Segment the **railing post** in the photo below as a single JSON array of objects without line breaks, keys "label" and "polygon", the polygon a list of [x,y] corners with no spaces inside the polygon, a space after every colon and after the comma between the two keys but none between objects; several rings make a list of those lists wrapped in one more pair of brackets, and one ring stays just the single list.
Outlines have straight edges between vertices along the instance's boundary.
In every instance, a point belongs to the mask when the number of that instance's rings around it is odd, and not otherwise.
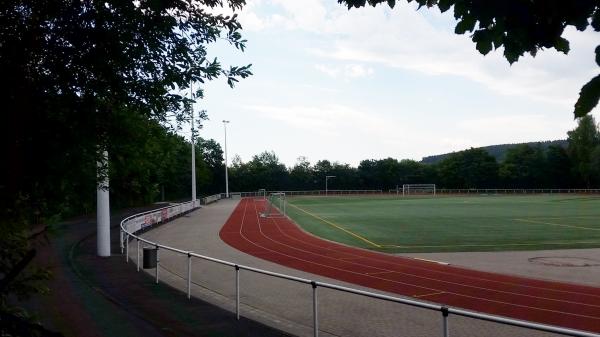
[{"label": "railing post", "polygon": [[443,319],[443,327],[442,325],[443,331],[443,337],[449,337],[449,333],[448,320],[449,311],[447,307],[441,307],[441,311]]},{"label": "railing post", "polygon": [[123,242],[124,232],[121,228],[120,233],[120,242],[121,254],[123,254],[124,247],[123,246]]},{"label": "railing post", "polygon": [[319,328],[318,327],[318,306],[317,289],[317,285],[315,281],[311,281],[311,285],[313,290],[313,333],[314,337],[318,337]]},{"label": "railing post", "polygon": [[191,252],[188,252],[187,257],[188,255],[188,259],[187,282],[187,294],[189,300],[191,297],[191,265],[192,259]]},{"label": "railing post", "polygon": [[240,316],[240,292],[239,277],[240,269],[238,265],[236,263],[235,267],[236,281],[236,319],[239,320]]},{"label": "railing post", "polygon": [[137,263],[137,270],[139,273],[140,265],[140,241],[138,237],[137,240],[137,249],[136,253]]},{"label": "railing post", "polygon": [[125,251],[126,259],[127,264],[129,261],[129,234],[127,234],[126,237],[126,253]]},{"label": "railing post", "polygon": [[155,283],[158,284],[159,282],[159,247],[160,246],[156,245],[156,260],[155,277]]}]

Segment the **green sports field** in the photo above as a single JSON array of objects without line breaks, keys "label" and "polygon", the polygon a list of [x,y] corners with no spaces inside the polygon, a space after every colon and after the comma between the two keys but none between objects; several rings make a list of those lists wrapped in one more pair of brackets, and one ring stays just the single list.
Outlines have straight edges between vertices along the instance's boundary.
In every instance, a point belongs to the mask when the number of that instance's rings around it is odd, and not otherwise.
[{"label": "green sports field", "polygon": [[582,248],[600,247],[600,196],[548,195],[522,196],[490,196],[449,197],[445,196],[429,197],[288,197],[287,215],[305,230],[323,238],[354,246],[389,252],[489,251]]}]

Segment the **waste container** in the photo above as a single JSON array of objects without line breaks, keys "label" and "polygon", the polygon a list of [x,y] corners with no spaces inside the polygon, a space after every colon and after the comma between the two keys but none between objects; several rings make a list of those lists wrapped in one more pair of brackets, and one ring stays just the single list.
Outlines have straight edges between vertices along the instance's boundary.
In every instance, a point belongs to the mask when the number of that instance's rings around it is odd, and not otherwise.
[{"label": "waste container", "polygon": [[144,247],[143,250],[143,268],[146,269],[151,269],[156,268],[157,264],[157,248],[155,247]]}]

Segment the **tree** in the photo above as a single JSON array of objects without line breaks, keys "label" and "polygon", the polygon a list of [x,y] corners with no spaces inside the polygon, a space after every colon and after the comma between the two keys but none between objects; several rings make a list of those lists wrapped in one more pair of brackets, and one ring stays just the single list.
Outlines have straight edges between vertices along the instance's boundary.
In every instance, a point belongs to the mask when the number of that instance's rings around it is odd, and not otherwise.
[{"label": "tree", "polygon": [[[243,51],[246,42],[239,32],[241,27],[236,16],[213,14],[206,9],[227,5],[233,10],[241,10],[244,0],[215,1],[209,0],[192,2],[182,0],[160,1],[59,1],[7,0],[0,6],[0,66],[4,90],[0,92],[6,124],[12,126],[2,133],[2,151],[5,155],[0,184],[3,188],[2,195],[24,195],[24,199],[47,200],[45,214],[61,209],[52,194],[58,185],[71,185],[75,179],[84,180],[89,172],[94,173],[98,147],[114,152],[123,140],[118,128],[129,116],[136,115],[164,122],[172,116],[178,121],[186,120],[190,99],[179,93],[178,89],[188,89],[191,82],[202,83],[224,75],[231,86],[251,74],[249,66],[223,68],[216,58],[209,58],[207,45],[222,38]],[[2,210],[14,211],[11,198],[2,198]],[[197,86],[195,97],[202,98],[202,88]]]},{"label": "tree", "polygon": [[278,156],[273,152],[265,151],[257,155],[253,156],[252,160],[246,163],[239,161],[234,161],[231,171],[231,182],[232,189],[247,191],[255,191],[261,188],[269,190],[284,190],[289,184],[289,175],[287,169],[284,164],[280,163]]},{"label": "tree", "polygon": [[[331,167],[328,174],[336,177],[328,181],[328,189],[357,189],[358,178],[357,169],[350,166],[349,164],[345,163],[334,162]],[[317,179],[320,184],[317,185],[318,189],[324,188],[325,176],[319,176],[320,179]]]},{"label": "tree", "polygon": [[545,177],[545,161],[544,154],[540,146],[536,147],[532,147],[528,145],[522,144],[509,149],[506,153],[506,157],[499,167],[499,177],[504,187],[513,188],[537,188],[544,187]]},{"label": "tree", "polygon": [[573,130],[568,132],[568,152],[573,164],[574,175],[578,178],[582,185],[589,188],[591,184],[592,173],[591,169],[592,153],[596,147],[600,144],[600,134],[592,114],[578,119],[578,126]]},{"label": "tree", "polygon": [[496,184],[498,175],[498,165],[494,157],[490,156],[485,150],[471,148],[471,149],[451,154],[445,159],[437,165],[437,169],[442,187],[449,188],[487,188],[492,187]]},{"label": "tree", "polygon": [[296,164],[291,168],[289,172],[290,186],[291,189],[300,190],[310,190],[316,188],[317,179],[314,174],[314,171],[306,157],[302,156],[298,158]]},{"label": "tree", "polygon": [[566,150],[564,147],[552,145],[548,147],[546,154],[546,161],[547,165],[546,170],[547,175],[546,178],[546,183],[548,187],[555,188],[568,188],[572,186],[571,169],[571,163]]},{"label": "tree", "polygon": [[600,184],[600,145],[597,145],[593,151],[591,152],[590,169],[590,181],[597,186]]},{"label": "tree", "polygon": [[[173,119],[179,122],[189,119],[188,113],[191,100],[178,91],[188,89],[191,83],[203,83],[224,75],[231,87],[240,79],[251,75],[250,65],[225,68],[208,53],[207,46],[219,39],[227,41],[235,48],[243,50],[246,42],[240,34],[241,26],[236,16],[212,14],[211,8],[228,6],[234,11],[241,10],[245,0],[216,1],[212,0],[122,1],[59,1],[7,0],[0,3],[0,81],[5,89],[0,92],[0,101],[3,105],[3,130],[0,141],[3,163],[0,167],[0,247],[19,237],[28,239],[29,226],[55,217],[84,212],[94,198],[97,158],[101,148],[110,152],[111,171],[103,174],[118,174],[116,189],[130,187],[117,203],[127,204],[154,198],[170,169],[155,163],[166,154],[177,157],[183,146],[176,136],[167,134],[157,125]],[[3,250],[0,259],[7,259],[6,265],[18,264],[27,253],[28,245],[19,245],[19,251],[6,255]],[[162,147],[171,143],[181,145],[171,152]],[[129,137],[135,129],[149,138]],[[202,88],[196,85],[195,98],[202,98]]]},{"label": "tree", "polygon": [[225,166],[222,147],[215,140],[211,139],[206,140],[202,138],[198,138],[196,141],[196,149],[197,153],[196,158],[198,191],[203,194],[210,195],[210,194],[219,193],[225,189],[224,184],[224,172]]},{"label": "tree", "polygon": [[[556,0],[532,0],[528,1],[514,0],[414,0],[419,4],[419,8],[437,6],[442,13],[453,7],[454,11],[454,16],[458,21],[455,28],[455,34],[471,33],[471,38],[479,52],[484,55],[488,54],[492,49],[504,48],[504,56],[511,65],[527,52],[535,57],[538,51],[549,48],[553,48],[558,51],[567,54],[570,49],[568,40],[562,36],[567,26],[573,26],[580,31],[585,30],[590,24],[595,31],[600,31],[600,4],[595,0],[560,1]],[[574,111],[575,117],[582,117],[589,113],[597,104],[600,98],[600,75],[597,75],[582,87],[579,98],[575,104]],[[391,8],[395,6],[396,0],[337,0],[349,8],[366,6],[367,2],[371,7],[381,3],[387,3]],[[595,50],[595,62],[600,66],[600,45]]]}]

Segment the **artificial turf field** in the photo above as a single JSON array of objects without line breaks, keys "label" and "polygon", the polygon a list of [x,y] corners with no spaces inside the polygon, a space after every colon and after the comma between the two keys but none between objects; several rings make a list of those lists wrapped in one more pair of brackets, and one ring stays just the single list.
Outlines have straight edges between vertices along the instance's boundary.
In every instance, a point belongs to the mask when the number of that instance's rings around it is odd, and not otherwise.
[{"label": "artificial turf field", "polygon": [[489,251],[555,249],[600,247],[600,196],[548,195],[508,196],[487,195],[482,196],[390,197],[385,196],[305,197],[288,197],[287,215],[305,230],[322,238],[354,246],[393,253],[415,252]]}]

